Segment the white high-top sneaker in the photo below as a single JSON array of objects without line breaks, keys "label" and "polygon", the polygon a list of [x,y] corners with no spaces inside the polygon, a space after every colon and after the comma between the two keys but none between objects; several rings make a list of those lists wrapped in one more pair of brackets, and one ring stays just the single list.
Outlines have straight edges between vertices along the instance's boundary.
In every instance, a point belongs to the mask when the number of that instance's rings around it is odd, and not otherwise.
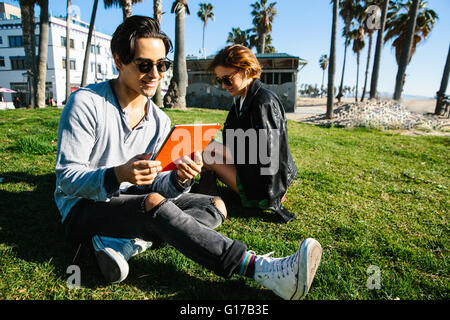
[{"label": "white high-top sneaker", "polygon": [[276,294],[286,300],[298,300],[305,297],[309,290],[316,271],[320,263],[322,251],[321,245],[314,239],[308,238],[302,241],[297,252],[290,256],[283,258],[272,258],[267,255],[257,257],[255,263],[255,270],[254,279],[259,283],[265,287],[272,290]]},{"label": "white high-top sneaker", "polygon": [[118,283],[124,280],[127,276],[129,272],[128,260],[132,257],[144,251],[151,246],[151,243],[140,239],[134,239],[116,238],[94,235],[92,241],[95,255],[101,272],[108,281],[112,283]]}]

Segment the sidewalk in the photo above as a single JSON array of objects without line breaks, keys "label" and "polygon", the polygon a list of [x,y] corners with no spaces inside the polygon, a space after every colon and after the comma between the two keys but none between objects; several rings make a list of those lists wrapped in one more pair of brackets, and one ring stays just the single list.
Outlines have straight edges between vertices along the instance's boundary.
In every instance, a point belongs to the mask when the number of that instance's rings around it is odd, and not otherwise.
[{"label": "sidewalk", "polygon": [[309,107],[305,106],[297,106],[294,113],[286,113],[286,118],[290,120],[299,121],[306,118],[317,115],[326,113],[326,105],[322,105],[324,106],[313,106]]}]

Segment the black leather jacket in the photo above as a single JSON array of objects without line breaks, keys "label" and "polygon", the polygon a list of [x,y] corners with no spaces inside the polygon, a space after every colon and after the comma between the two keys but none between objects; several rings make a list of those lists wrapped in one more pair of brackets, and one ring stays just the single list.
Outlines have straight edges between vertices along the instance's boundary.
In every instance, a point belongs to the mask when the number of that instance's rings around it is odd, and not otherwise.
[{"label": "black leather jacket", "polygon": [[[223,129],[223,141],[233,153],[233,157],[240,183],[247,199],[254,203],[259,203],[258,208],[272,210],[279,214],[286,223],[296,217],[281,205],[281,199],[294,179],[297,173],[297,168],[289,150],[287,125],[283,106],[277,96],[270,90],[263,88],[261,80],[255,79],[249,88],[241,110],[239,112],[240,98],[235,102],[229,112]],[[253,137],[245,140],[245,162],[238,160],[242,155],[243,148],[238,146],[240,140],[236,137],[240,133],[235,129],[242,129],[248,137]],[[255,150],[257,150],[257,154],[255,162]],[[229,134],[234,132],[234,136]],[[261,170],[266,170],[263,174]]]}]

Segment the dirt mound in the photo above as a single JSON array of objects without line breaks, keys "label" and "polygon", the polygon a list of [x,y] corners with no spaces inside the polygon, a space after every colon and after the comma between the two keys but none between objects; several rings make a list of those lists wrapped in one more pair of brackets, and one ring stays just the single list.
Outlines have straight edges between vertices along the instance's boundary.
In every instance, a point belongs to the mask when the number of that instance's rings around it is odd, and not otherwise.
[{"label": "dirt mound", "polygon": [[413,129],[426,130],[431,130],[450,131],[450,119],[444,117],[431,114],[421,114],[412,112],[396,101],[370,101],[359,103],[345,103],[337,106],[333,111],[333,119],[326,119],[324,114],[310,117],[303,120],[303,122],[319,124],[332,124],[336,126],[351,127],[361,127],[385,129],[398,129],[409,130]]}]

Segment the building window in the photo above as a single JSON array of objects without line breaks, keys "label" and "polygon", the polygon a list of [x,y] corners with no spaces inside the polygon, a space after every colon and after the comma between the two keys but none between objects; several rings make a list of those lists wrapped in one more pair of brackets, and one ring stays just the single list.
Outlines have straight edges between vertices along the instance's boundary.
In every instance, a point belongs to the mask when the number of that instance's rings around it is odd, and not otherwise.
[{"label": "building window", "polygon": [[25,57],[10,57],[11,65],[11,69],[14,70],[25,70]]},{"label": "building window", "polygon": [[281,80],[280,84],[283,84],[289,82],[293,82],[293,75],[292,73],[288,73],[285,72],[281,73]]},{"label": "building window", "polygon": [[23,36],[8,36],[9,42],[9,46],[12,47],[23,47]]},{"label": "building window", "polygon": [[91,44],[90,52],[93,53],[100,54],[100,46],[98,45],[96,46]]},{"label": "building window", "polygon": [[[61,36],[61,46],[66,47],[66,37]],[[70,39],[70,48],[72,48],[73,50],[74,46],[74,39]]]},{"label": "building window", "polygon": [[268,84],[273,84],[273,73],[266,73],[265,76],[266,76],[266,80],[265,83]]},{"label": "building window", "polygon": [[101,73],[100,74],[102,73],[102,69],[101,64],[97,64],[97,73]]},{"label": "building window", "polygon": [[[70,70],[76,70],[76,60],[74,59],[70,59]],[[63,57],[62,60],[62,65],[63,69],[66,69],[66,58]]]},{"label": "building window", "polygon": [[3,39],[1,35],[0,38],[0,44],[3,44]]},{"label": "building window", "polygon": [[3,56],[0,56],[0,67],[5,67],[5,60]]}]

